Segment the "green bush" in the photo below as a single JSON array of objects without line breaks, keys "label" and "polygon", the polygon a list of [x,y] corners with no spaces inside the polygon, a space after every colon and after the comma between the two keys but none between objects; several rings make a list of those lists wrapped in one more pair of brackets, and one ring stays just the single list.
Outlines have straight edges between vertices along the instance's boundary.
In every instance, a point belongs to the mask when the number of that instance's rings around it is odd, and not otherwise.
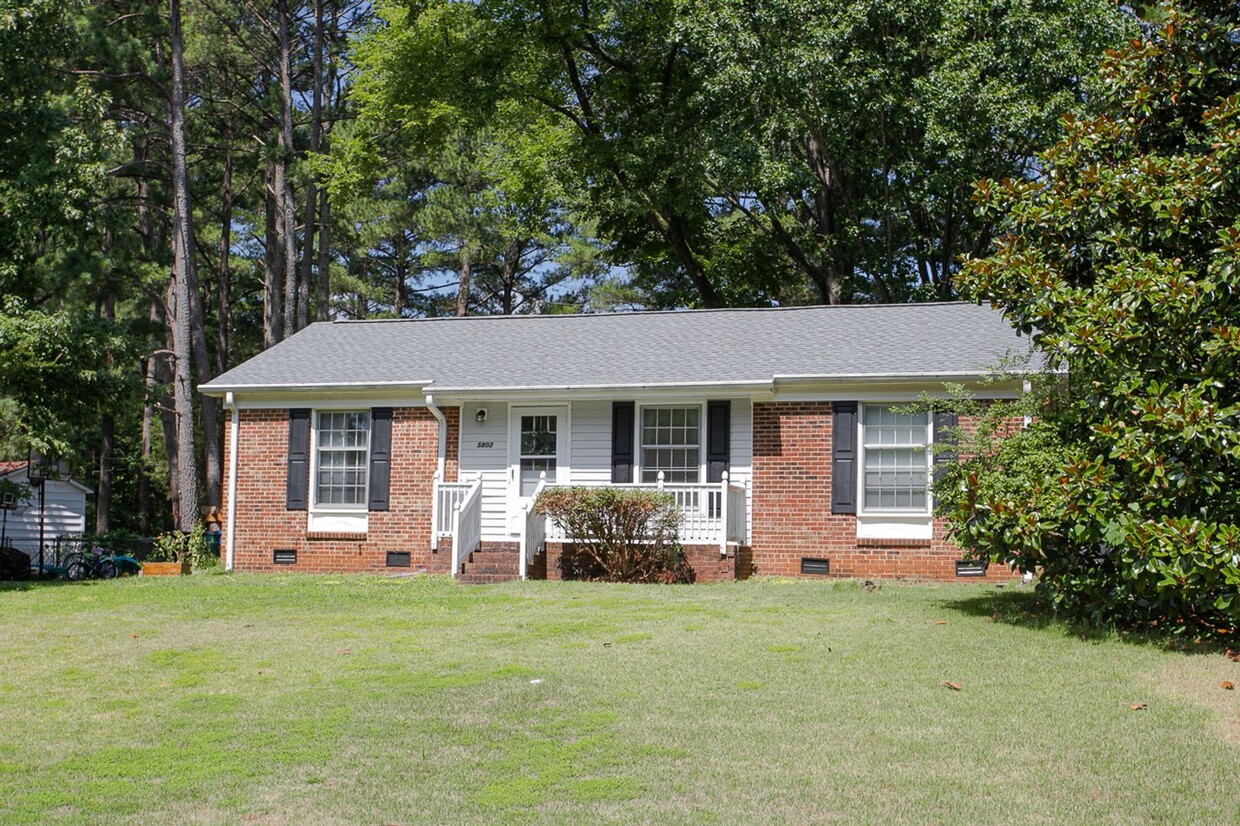
[{"label": "green bush", "polygon": [[1033,411],[1039,418],[1027,432],[978,451],[944,486],[941,501],[963,546],[1041,572],[1040,589],[1066,614],[1082,620],[1226,636],[1240,630],[1240,264],[1240,15],[1235,2],[1181,0],[1142,9],[1150,17],[1142,36],[1107,54],[1095,103],[1104,114],[1088,119],[1063,118],[1063,139],[1039,155],[1034,178],[979,183],[978,207],[997,223],[994,255],[967,262],[957,282],[965,295],[999,306],[1018,329],[1032,337],[1051,368],[1066,370],[1067,379]]},{"label": "green bush", "polygon": [[152,551],[148,557],[149,561],[189,562],[194,570],[215,566],[217,559],[208,552],[204,535],[205,529],[201,522],[197,522],[190,531],[169,531],[161,534],[156,538]]},{"label": "green bush", "polygon": [[554,487],[542,491],[535,503],[535,511],[550,518],[573,542],[577,554],[562,561],[565,577],[620,582],[652,583],[693,582],[694,575],[676,539],[679,522],[679,513],[673,495],[656,491],[603,487]]}]

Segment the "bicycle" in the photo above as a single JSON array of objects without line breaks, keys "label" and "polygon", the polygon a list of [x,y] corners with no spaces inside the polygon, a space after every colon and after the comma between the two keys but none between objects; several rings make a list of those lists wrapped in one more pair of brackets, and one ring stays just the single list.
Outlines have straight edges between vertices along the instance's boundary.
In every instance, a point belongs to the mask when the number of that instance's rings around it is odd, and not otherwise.
[{"label": "bicycle", "polygon": [[112,579],[119,575],[119,570],[110,556],[104,556],[102,547],[95,546],[89,554],[81,552],[70,554],[65,565],[67,579],[71,581],[81,581],[89,579]]}]

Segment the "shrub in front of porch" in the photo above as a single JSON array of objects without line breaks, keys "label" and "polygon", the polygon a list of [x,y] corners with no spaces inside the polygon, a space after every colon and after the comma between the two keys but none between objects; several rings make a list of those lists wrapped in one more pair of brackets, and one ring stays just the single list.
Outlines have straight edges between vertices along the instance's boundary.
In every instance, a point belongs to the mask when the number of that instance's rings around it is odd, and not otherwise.
[{"label": "shrub in front of porch", "polygon": [[601,487],[553,487],[542,491],[535,503],[535,511],[550,518],[572,542],[574,553],[561,558],[564,578],[643,583],[691,583],[695,577],[676,539],[680,518],[674,496],[656,491]]}]

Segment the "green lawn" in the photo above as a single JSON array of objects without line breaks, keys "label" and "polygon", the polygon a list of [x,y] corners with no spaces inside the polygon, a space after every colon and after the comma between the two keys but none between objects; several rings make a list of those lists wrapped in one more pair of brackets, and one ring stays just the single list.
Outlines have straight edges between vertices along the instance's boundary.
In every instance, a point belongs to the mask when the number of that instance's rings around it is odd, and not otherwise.
[{"label": "green lawn", "polygon": [[1223,691],[1220,681],[1240,682],[1240,665],[1218,654],[1185,654],[1109,639],[1087,641],[1022,613],[1028,595],[986,585],[884,586],[871,594],[854,583],[758,581],[710,586],[621,586],[541,582],[470,588],[439,578],[198,576],[181,580],[137,580],[0,589],[0,823],[221,823],[682,822],[1219,823],[1240,821],[1240,691]]}]

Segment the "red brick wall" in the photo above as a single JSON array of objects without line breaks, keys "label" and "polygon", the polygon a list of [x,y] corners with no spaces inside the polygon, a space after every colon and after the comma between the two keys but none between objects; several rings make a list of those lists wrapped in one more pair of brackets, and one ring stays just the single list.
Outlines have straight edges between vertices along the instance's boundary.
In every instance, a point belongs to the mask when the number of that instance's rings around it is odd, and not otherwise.
[{"label": "red brick wall", "polygon": [[446,423],[445,476],[443,481],[448,482],[459,481],[460,418],[461,412],[460,406],[452,408],[442,408]]},{"label": "red brick wall", "polygon": [[[234,561],[236,570],[329,573],[340,572],[421,570],[445,573],[450,565],[450,554],[430,552],[432,478],[437,465],[438,423],[426,408],[398,408],[393,412],[391,469],[388,511],[369,513],[367,533],[356,535],[339,534],[307,535],[307,512],[285,510],[285,497],[288,426],[288,410],[243,410],[240,414]],[[297,564],[274,566],[271,555],[276,548],[297,549]],[[410,552],[410,569],[385,567],[387,551]],[[454,454],[454,441],[449,440],[449,450]],[[454,414],[447,421],[460,421]]]},{"label": "red brick wall", "polygon": [[[828,402],[780,402],[753,404],[753,483],[752,546],[754,574],[800,576],[801,557],[829,558],[831,576],[848,577],[956,579],[954,562],[962,557],[959,549],[945,538],[943,521],[935,518],[931,540],[858,540],[856,516],[831,514],[832,405]],[[1001,579],[1013,576],[1005,567],[992,565],[986,578]]]}]

